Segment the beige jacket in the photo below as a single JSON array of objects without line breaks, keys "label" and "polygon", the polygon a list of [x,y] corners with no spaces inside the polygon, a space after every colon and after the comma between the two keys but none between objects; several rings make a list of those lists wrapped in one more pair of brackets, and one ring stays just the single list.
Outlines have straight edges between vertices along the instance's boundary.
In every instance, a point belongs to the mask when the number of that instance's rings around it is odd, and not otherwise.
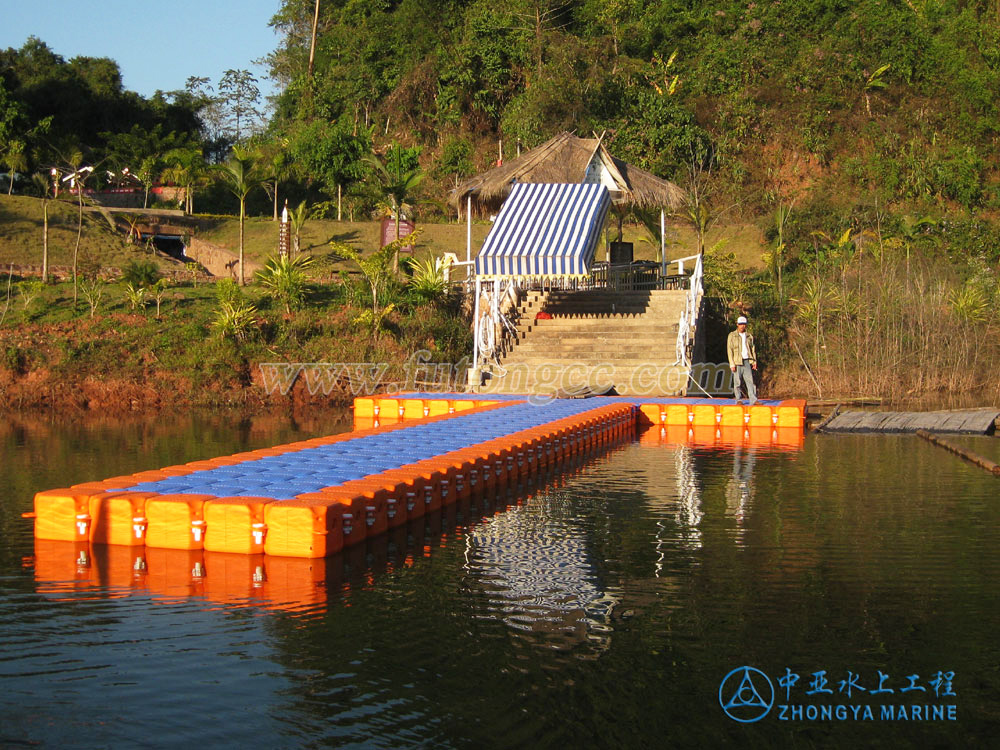
[{"label": "beige jacket", "polygon": [[[741,355],[741,340],[738,330],[733,330],[729,335],[727,341],[727,351],[730,369],[743,363],[743,359]],[[746,333],[747,341],[747,348],[750,355],[750,363],[754,365],[758,364],[753,336],[748,330]]]}]

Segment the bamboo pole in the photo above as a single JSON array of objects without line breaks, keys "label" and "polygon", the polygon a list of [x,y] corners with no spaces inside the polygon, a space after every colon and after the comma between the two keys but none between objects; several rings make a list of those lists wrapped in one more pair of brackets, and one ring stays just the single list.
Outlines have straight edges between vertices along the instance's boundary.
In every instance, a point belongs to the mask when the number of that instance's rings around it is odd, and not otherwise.
[{"label": "bamboo pole", "polygon": [[839,413],[841,409],[841,404],[838,403],[832,412],[817,425],[811,429],[814,432],[821,432],[827,424],[833,420]]},{"label": "bamboo pole", "polygon": [[947,450],[991,473],[995,476],[1000,477],[1000,465],[973,452],[965,449],[943,438],[936,436],[925,430],[918,430],[916,434],[931,443]]}]

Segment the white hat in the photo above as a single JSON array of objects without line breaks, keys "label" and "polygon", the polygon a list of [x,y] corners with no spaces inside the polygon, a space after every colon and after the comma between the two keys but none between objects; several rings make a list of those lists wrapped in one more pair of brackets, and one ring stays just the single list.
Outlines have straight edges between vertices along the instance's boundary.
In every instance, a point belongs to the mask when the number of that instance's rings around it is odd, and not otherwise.
[{"label": "white hat", "polygon": [[747,321],[748,322],[746,317],[741,315],[737,319],[736,323],[739,325],[740,324],[747,324]]}]

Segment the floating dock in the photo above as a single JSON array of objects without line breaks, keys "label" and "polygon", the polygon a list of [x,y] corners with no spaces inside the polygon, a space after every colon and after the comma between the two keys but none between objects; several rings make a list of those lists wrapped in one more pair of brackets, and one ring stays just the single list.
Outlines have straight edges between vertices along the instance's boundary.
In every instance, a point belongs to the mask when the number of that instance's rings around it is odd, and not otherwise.
[{"label": "floating dock", "polygon": [[511,484],[634,437],[638,428],[647,428],[647,440],[721,446],[747,444],[778,447],[801,447],[806,401],[763,401],[751,407],[719,399],[597,397],[585,399],[541,399],[537,397],[415,393],[358,398],[355,402],[355,431],[37,493],[34,503],[35,537],[41,540],[301,558],[323,558],[480,492]]},{"label": "floating dock", "polygon": [[992,434],[1000,417],[1000,410],[992,408],[949,411],[911,412],[860,411],[848,411],[836,414],[821,427],[823,432],[866,433],[916,433],[923,430],[932,433],[978,434]]}]

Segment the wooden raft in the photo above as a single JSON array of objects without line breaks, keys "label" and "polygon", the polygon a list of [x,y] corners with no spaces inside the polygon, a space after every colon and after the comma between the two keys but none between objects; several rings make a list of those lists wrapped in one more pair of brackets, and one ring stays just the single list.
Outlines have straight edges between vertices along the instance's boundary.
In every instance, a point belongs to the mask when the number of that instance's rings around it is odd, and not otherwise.
[{"label": "wooden raft", "polygon": [[890,412],[848,411],[839,414],[821,427],[823,432],[862,433],[914,433],[920,430],[934,433],[989,434],[993,432],[997,420],[1000,416],[1000,409],[976,409],[974,410],[918,412]]}]

